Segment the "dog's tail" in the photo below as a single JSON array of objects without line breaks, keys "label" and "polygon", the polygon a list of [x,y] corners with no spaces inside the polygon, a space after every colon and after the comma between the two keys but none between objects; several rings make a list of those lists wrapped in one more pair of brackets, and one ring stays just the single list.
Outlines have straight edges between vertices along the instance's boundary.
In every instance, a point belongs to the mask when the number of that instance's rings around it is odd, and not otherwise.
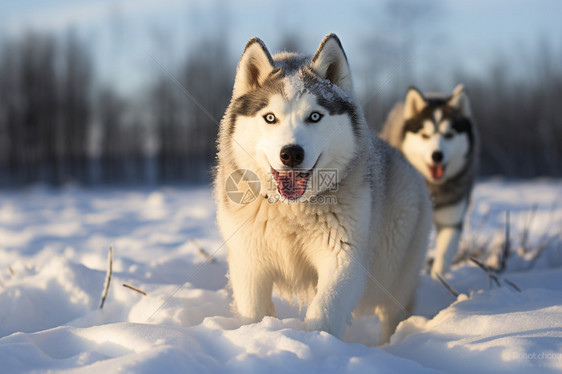
[{"label": "dog's tail", "polygon": [[389,113],[386,120],[384,125],[379,135],[380,137],[394,147],[399,149],[401,145],[404,123],[404,119],[403,114],[404,110],[404,106],[403,102],[398,102]]}]

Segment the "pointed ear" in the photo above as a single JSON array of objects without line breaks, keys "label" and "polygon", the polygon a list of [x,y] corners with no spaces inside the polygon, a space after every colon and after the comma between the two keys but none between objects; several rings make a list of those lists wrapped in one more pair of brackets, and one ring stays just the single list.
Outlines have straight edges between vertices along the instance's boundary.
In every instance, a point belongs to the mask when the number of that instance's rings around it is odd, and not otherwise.
[{"label": "pointed ear", "polygon": [[404,106],[404,119],[409,120],[422,111],[426,104],[427,103],[422,93],[418,89],[414,87],[410,87],[407,92],[405,101]]},{"label": "pointed ear", "polygon": [[312,59],[309,67],[319,76],[323,79],[327,79],[335,85],[345,90],[346,92],[351,94],[353,89],[350,71],[346,56],[339,39],[335,34],[329,34],[324,37]]},{"label": "pointed ear", "polygon": [[260,87],[268,76],[274,69],[274,63],[272,58],[264,43],[258,38],[254,37],[248,41],[238,65],[233,91],[233,97],[239,97],[251,90]]},{"label": "pointed ear", "polygon": [[463,116],[467,117],[471,117],[471,110],[469,100],[464,87],[461,83],[455,87],[455,88],[451,97],[448,101],[448,105],[459,110]]}]

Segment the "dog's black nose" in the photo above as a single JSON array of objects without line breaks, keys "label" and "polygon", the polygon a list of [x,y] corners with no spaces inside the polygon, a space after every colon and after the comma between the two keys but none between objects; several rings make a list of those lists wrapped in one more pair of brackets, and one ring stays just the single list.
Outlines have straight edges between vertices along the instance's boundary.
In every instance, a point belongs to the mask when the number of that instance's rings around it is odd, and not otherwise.
[{"label": "dog's black nose", "polygon": [[292,168],[293,168],[299,165],[303,162],[305,154],[304,150],[301,146],[297,145],[289,145],[282,148],[280,154],[280,158],[283,164]]},{"label": "dog's black nose", "polygon": [[432,154],[432,160],[437,163],[441,162],[443,159],[443,153],[440,151],[434,151]]}]

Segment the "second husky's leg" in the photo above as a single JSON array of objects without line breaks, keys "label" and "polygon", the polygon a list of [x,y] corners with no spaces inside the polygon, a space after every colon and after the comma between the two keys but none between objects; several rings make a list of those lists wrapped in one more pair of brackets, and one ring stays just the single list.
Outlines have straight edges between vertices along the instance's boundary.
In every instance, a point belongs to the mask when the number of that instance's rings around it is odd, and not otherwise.
[{"label": "second husky's leg", "polygon": [[449,270],[458,248],[462,232],[460,224],[459,226],[445,227],[438,228],[436,242],[436,252],[434,261],[431,272],[432,277],[436,277],[436,274],[445,275]]},{"label": "second husky's leg", "polygon": [[431,272],[432,277],[436,277],[435,273],[443,276],[448,272],[458,248],[462,230],[462,225],[467,206],[467,200],[465,199],[456,204],[439,208],[434,210],[433,215],[434,221],[437,227],[436,246],[436,252],[434,261]]}]

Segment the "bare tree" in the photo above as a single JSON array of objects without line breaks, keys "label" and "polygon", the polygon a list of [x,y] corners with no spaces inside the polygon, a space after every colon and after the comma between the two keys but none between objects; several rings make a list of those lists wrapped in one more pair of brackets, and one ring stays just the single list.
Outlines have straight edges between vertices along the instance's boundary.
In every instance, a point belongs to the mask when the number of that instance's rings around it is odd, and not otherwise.
[{"label": "bare tree", "polygon": [[8,52],[2,54],[2,98],[5,123],[4,127],[10,141],[7,148],[7,161],[11,178],[27,183],[44,178],[46,173],[45,160],[49,159],[49,141],[56,126],[57,116],[56,104],[57,88],[55,66],[56,46],[54,38],[31,33],[27,33],[20,41],[11,42],[3,48]]},{"label": "bare tree", "polygon": [[60,123],[55,141],[57,152],[57,163],[65,166],[58,170],[73,179],[84,180],[84,174],[86,167],[87,155],[85,151],[88,147],[88,128],[91,124],[91,96],[92,70],[90,59],[84,47],[73,30],[69,30],[65,38],[63,47],[59,89],[59,102],[61,114]]}]

